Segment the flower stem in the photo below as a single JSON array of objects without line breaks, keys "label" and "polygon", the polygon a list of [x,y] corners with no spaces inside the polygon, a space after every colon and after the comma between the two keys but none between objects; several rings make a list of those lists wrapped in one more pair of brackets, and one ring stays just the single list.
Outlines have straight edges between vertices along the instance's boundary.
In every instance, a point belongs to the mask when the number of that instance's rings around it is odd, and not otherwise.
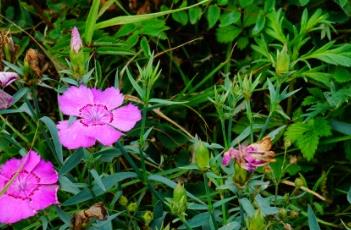
[{"label": "flower stem", "polygon": [[6,120],[8,119],[5,119],[1,114],[0,117],[7,126],[21,139],[29,146],[30,146],[30,143],[28,139],[23,135],[15,128],[11,125],[11,123]]},{"label": "flower stem", "polygon": [[214,211],[212,202],[209,189],[208,184],[208,180],[206,174],[204,173],[203,175],[204,183],[206,194],[206,195],[208,202],[209,212],[213,223],[215,227],[215,229],[218,229],[214,214]]}]

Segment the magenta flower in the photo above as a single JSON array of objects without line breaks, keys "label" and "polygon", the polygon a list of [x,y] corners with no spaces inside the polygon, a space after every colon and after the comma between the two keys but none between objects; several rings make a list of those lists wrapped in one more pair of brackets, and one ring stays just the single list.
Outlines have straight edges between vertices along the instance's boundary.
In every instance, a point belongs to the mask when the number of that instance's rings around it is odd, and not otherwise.
[{"label": "magenta flower", "polygon": [[105,145],[111,145],[119,139],[124,134],[122,133],[131,130],[141,118],[140,110],[135,106],[131,104],[121,106],[124,98],[118,89],[112,87],[108,88],[103,91],[95,88],[91,89],[84,86],[76,87],[72,86],[61,96],[58,99],[60,109],[64,114],[78,117],[75,121],[62,121],[57,125],[60,141],[63,145],[69,149],[75,149],[81,147],[90,147],[94,145],[96,140]]},{"label": "magenta flower", "polygon": [[57,186],[58,174],[55,170],[51,162],[44,161],[35,151],[30,151],[21,159],[16,159],[14,158],[7,161],[0,167],[0,192],[5,192],[0,197],[0,223],[11,224],[27,218],[36,215],[38,211],[46,208],[54,204],[58,204],[57,193],[59,187]]},{"label": "magenta flower", "polygon": [[76,53],[80,52],[79,51],[82,47],[83,46],[82,41],[80,35],[80,34],[77,27],[73,27],[72,31],[71,32],[71,39],[70,46],[71,50],[75,52]]},{"label": "magenta flower", "polygon": [[17,80],[19,77],[17,73],[15,72],[0,72],[0,87],[3,88],[4,88],[9,85],[13,82]]},{"label": "magenta flower", "polygon": [[274,161],[274,157],[275,155],[273,151],[270,151],[272,145],[271,140],[268,136],[258,143],[255,143],[247,146],[239,145],[238,149],[232,148],[225,152],[222,160],[222,164],[226,166],[228,165],[231,159],[234,159],[241,167],[250,172],[255,171],[258,167],[263,166],[269,163]]}]

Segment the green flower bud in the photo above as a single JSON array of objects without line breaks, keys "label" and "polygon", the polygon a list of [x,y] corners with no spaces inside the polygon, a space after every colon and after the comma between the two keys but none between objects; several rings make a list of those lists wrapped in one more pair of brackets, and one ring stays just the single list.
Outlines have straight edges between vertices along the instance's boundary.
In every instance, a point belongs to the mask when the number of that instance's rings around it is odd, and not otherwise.
[{"label": "green flower bud", "polygon": [[283,208],[280,208],[278,214],[280,218],[284,220],[287,216],[287,210]]},{"label": "green flower bud", "polygon": [[173,197],[168,203],[168,205],[170,209],[172,214],[179,217],[183,217],[187,208],[187,199],[186,192],[183,185],[180,183],[178,183],[173,192]]},{"label": "green flower bud", "polygon": [[305,184],[304,180],[300,178],[296,178],[294,182],[295,183],[296,189],[298,189],[303,186],[305,185]]},{"label": "green flower bud", "polygon": [[243,187],[246,183],[248,180],[250,175],[247,170],[246,170],[240,166],[236,161],[234,164],[234,173],[233,180],[234,184],[235,184],[239,187]]},{"label": "green flower bud", "polygon": [[248,230],[265,230],[266,228],[265,220],[263,215],[262,214],[260,210],[256,210],[255,215],[246,219],[246,226]]},{"label": "green flower bud", "polygon": [[128,204],[128,200],[126,196],[122,195],[119,199],[119,204],[123,206],[127,206]]},{"label": "green flower bud", "polygon": [[146,225],[148,226],[151,222],[153,220],[154,216],[152,211],[146,211],[143,216],[144,217],[142,217],[145,223],[145,225]]},{"label": "green flower bud", "polygon": [[289,71],[290,59],[290,58],[287,51],[287,47],[285,45],[281,51],[277,51],[277,57],[276,64],[275,69],[276,67],[276,73],[279,75],[285,73]]},{"label": "green flower bud", "polygon": [[133,202],[131,203],[127,206],[128,213],[129,212],[133,212],[137,211],[138,207],[137,203]]},{"label": "green flower bud", "polygon": [[193,152],[195,156],[195,161],[198,167],[201,171],[206,171],[209,167],[210,156],[208,148],[205,145],[198,137],[195,137],[193,148]]}]

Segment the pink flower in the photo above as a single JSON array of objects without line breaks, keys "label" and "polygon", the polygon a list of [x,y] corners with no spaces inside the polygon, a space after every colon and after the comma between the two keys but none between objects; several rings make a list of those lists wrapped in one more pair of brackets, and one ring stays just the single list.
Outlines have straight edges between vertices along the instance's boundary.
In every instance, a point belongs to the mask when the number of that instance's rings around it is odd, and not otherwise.
[{"label": "pink flower", "polygon": [[0,195],[0,222],[6,224],[11,224],[27,218],[36,215],[38,211],[46,208],[51,205],[59,203],[57,198],[58,184],[57,186],[58,174],[55,170],[51,162],[44,161],[35,151],[30,151],[21,159],[16,159],[14,158],[7,161],[0,167],[0,192],[6,191],[3,195]]},{"label": "pink flower", "polygon": [[13,101],[13,97],[4,91],[0,89],[0,109],[5,109],[9,108]]},{"label": "pink flower", "polygon": [[225,152],[223,157],[222,164],[226,166],[228,165],[231,159],[234,159],[241,167],[250,172],[255,171],[258,167],[263,166],[269,163],[274,161],[274,157],[275,155],[273,151],[270,151],[272,145],[271,140],[267,135],[264,139],[257,143],[252,144],[248,146],[239,145],[238,149],[231,148],[226,152]]},{"label": "pink flower", "polygon": [[0,72],[0,84],[1,88],[4,88],[9,85],[13,82],[17,80],[19,77],[17,73],[15,72]]},{"label": "pink flower", "polygon": [[124,132],[131,130],[141,118],[140,110],[135,106],[131,104],[121,106],[124,98],[118,89],[112,87],[108,88],[103,91],[95,88],[91,89],[84,86],[76,87],[72,86],[61,96],[58,99],[60,109],[64,114],[78,117],[75,121],[71,121],[67,120],[59,122],[57,126],[60,140],[63,145],[69,149],[75,149],[81,147],[90,147],[95,144],[96,140],[105,145],[111,145],[115,142],[122,136]]},{"label": "pink flower", "polygon": [[71,50],[75,52],[76,53],[80,52],[79,51],[82,47],[83,46],[82,41],[80,35],[80,34],[77,27],[73,27],[72,31],[71,32],[71,39],[70,46]]}]

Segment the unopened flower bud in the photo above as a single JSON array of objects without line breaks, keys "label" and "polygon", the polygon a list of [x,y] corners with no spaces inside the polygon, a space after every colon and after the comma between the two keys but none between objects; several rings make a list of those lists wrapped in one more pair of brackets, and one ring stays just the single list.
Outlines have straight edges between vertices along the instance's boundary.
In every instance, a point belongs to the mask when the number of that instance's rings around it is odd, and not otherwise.
[{"label": "unopened flower bud", "polygon": [[131,203],[127,206],[128,213],[129,212],[133,212],[137,211],[138,207],[137,203],[133,202]]},{"label": "unopened flower bud", "polygon": [[151,222],[153,220],[154,216],[152,211],[146,211],[142,217],[144,221],[146,226],[148,226]]},{"label": "unopened flower bud", "polygon": [[127,206],[128,204],[128,200],[126,196],[122,195],[119,199],[119,204],[123,206]]},{"label": "unopened flower bud", "polygon": [[183,217],[187,208],[187,199],[186,192],[183,185],[179,183],[178,183],[173,192],[173,197],[168,204],[172,214],[179,217]]},{"label": "unopened flower bud", "polygon": [[265,220],[263,215],[262,214],[260,210],[256,210],[255,214],[253,216],[246,219],[246,226],[248,230],[265,230],[266,228]]},{"label": "unopened flower bud", "polygon": [[277,57],[276,64],[275,69],[276,67],[276,73],[279,75],[285,73],[289,71],[290,59],[290,58],[287,51],[287,47],[285,46],[284,46],[281,51],[277,51]]},{"label": "unopened flower bud", "polygon": [[294,210],[292,211],[290,211],[289,216],[289,218],[294,219],[298,217],[299,216],[299,212]]},{"label": "unopened flower bud", "polygon": [[78,53],[82,47],[83,46],[81,36],[80,38],[80,34],[77,27],[73,27],[72,31],[71,32],[71,40],[70,45],[71,51],[76,52],[74,53]]},{"label": "unopened flower bud", "polygon": [[303,186],[305,185],[305,184],[304,180],[300,178],[296,178],[294,182],[295,184],[296,189],[298,189]]},{"label": "unopened flower bud", "polygon": [[234,184],[235,184],[240,188],[244,186],[248,180],[250,175],[249,175],[248,171],[243,168],[236,162],[235,161],[234,168],[234,173],[233,180]]},{"label": "unopened flower bud", "polygon": [[280,208],[278,214],[280,218],[284,220],[287,216],[287,210],[284,208]]},{"label": "unopened flower bud", "polygon": [[195,157],[195,161],[198,167],[201,171],[204,171],[208,169],[209,167],[210,156],[208,148],[205,146],[204,142],[203,142],[196,137],[194,141],[193,150]]}]

